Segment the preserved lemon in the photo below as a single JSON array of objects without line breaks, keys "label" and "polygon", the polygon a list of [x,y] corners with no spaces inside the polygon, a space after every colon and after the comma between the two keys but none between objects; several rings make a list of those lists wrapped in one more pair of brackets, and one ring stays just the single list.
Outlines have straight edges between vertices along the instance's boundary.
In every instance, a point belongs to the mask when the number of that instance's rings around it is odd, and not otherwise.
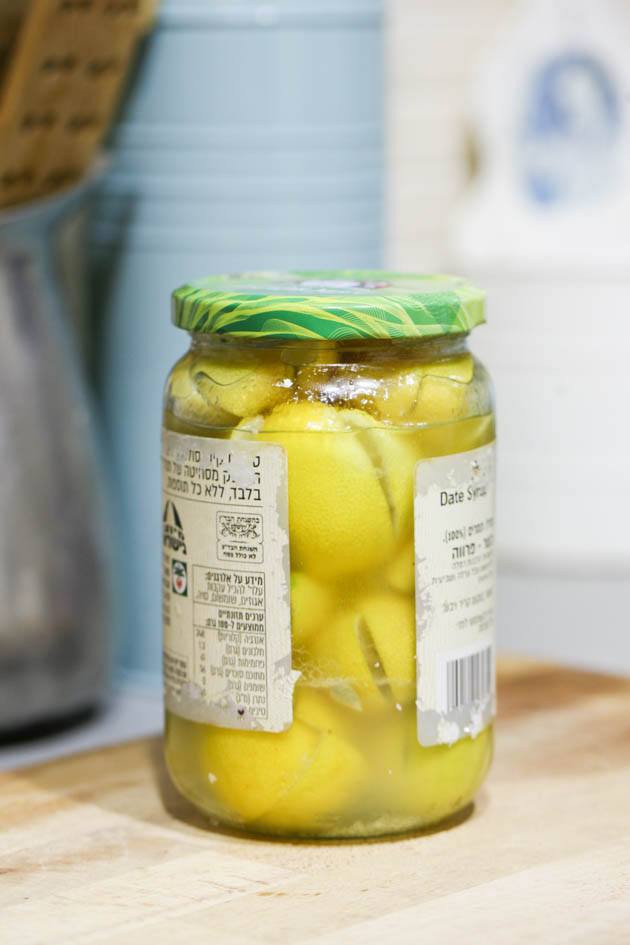
[{"label": "preserved lemon", "polygon": [[254,437],[282,446],[288,457],[289,506],[292,558],[296,565],[314,576],[325,579],[345,577],[374,568],[390,556],[400,536],[410,528],[413,499],[411,481],[413,463],[406,439],[380,427],[371,416],[357,410],[339,410],[320,402],[295,401],[278,406],[258,425],[253,420],[238,427],[238,438]]},{"label": "preserved lemon", "polygon": [[165,393],[165,624],[166,760],[176,785],[198,808],[228,827],[277,836],[353,838],[419,829],[445,821],[468,808],[487,773],[492,755],[492,447],[495,431],[488,374],[466,349],[465,334],[483,319],[483,299],[478,290],[450,277],[396,277],[380,273],[250,275],[235,283],[223,276],[182,288],[175,295],[175,320],[194,334],[191,351],[174,367]]}]

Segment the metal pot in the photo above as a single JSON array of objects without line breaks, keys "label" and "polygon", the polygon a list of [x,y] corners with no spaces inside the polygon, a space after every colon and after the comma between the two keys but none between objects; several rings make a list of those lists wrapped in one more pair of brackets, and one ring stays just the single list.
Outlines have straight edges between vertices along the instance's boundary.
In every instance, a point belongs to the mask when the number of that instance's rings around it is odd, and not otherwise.
[{"label": "metal pot", "polygon": [[78,209],[90,181],[69,192],[0,215],[0,519],[3,524],[0,534],[0,735],[17,727],[59,719],[93,705],[102,695],[108,664],[108,636],[110,617],[110,546],[107,537],[102,472],[88,399],[69,315],[69,300],[60,265],[60,227],[71,211]]}]

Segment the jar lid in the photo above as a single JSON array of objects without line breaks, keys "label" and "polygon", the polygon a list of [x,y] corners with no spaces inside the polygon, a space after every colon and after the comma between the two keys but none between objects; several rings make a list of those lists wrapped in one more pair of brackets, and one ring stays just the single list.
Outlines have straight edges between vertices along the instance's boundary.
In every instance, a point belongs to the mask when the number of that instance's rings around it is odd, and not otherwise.
[{"label": "jar lid", "polygon": [[485,321],[485,296],[483,292],[460,278],[448,275],[416,275],[374,271],[297,271],[285,273],[261,272],[208,277],[182,286],[173,293],[173,321],[176,326],[197,333],[280,339],[343,340],[349,339],[434,337],[467,332]]}]

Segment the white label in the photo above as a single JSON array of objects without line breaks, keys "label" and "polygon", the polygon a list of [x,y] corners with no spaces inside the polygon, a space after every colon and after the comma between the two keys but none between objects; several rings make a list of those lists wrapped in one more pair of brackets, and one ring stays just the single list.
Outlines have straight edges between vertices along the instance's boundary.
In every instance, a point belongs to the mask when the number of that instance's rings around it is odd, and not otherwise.
[{"label": "white label", "polygon": [[494,525],[495,484],[495,448],[493,444],[469,452],[422,461],[417,464],[415,482],[415,524],[418,736],[421,745],[450,744],[465,736],[477,734],[492,720],[495,710],[494,617],[495,601],[495,556]]},{"label": "white label", "polygon": [[290,579],[286,453],[280,446],[247,441],[190,436],[163,431],[163,586],[164,608],[164,680],[166,708],[185,718],[229,728],[282,731],[292,724],[293,689],[299,674],[291,670]]}]

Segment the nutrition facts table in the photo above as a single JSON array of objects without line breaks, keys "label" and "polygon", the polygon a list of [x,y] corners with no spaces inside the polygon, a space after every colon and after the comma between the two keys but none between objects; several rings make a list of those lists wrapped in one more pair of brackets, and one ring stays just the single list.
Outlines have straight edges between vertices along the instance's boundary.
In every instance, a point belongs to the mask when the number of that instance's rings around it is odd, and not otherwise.
[{"label": "nutrition facts table", "polygon": [[194,566],[193,573],[194,677],[206,697],[209,679],[223,680],[234,694],[239,707],[259,719],[266,719],[268,715],[267,656],[265,590],[265,572],[249,572]]},{"label": "nutrition facts table", "polygon": [[164,602],[164,671],[166,708],[190,720],[234,728],[282,731],[292,722],[293,688],[297,675],[292,668],[289,585],[287,466],[285,450],[276,445],[188,436],[165,431],[163,456]]}]

